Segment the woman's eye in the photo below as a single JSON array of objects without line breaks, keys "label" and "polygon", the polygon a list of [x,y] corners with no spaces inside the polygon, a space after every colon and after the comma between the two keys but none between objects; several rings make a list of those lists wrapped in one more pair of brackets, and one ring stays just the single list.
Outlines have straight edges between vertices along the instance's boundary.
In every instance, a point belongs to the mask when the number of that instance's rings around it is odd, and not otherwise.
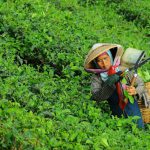
[{"label": "woman's eye", "polygon": [[108,61],[108,58],[104,58],[105,61]]},{"label": "woman's eye", "polygon": [[98,60],[98,62],[102,62],[102,60]]}]

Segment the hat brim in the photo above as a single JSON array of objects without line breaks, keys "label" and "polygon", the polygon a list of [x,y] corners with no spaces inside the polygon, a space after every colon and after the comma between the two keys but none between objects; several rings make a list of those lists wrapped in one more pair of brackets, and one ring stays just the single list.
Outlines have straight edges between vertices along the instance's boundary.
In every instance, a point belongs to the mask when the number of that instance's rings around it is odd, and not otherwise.
[{"label": "hat brim", "polygon": [[102,44],[98,47],[94,49],[91,49],[86,57],[84,64],[84,68],[87,69],[93,69],[92,61],[101,54],[111,49],[116,48],[117,48],[117,52],[116,56],[117,56],[121,57],[123,53],[123,49],[121,45],[116,44],[102,43],[100,43]]}]

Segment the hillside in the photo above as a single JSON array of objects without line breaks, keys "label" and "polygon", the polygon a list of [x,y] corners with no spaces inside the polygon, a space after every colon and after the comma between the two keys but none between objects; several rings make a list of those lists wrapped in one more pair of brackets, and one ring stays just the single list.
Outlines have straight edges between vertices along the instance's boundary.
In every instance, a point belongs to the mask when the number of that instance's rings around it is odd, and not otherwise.
[{"label": "hillside", "polygon": [[[132,121],[133,118],[124,119],[124,118],[119,119],[115,117],[111,117],[107,102],[103,102],[98,104],[91,100],[90,87],[90,74],[86,73],[83,67],[85,56],[94,43],[114,43],[122,45],[125,49],[129,47],[144,50],[150,55],[149,47],[150,45],[149,40],[150,36],[149,29],[150,25],[149,14],[150,5],[148,0],[140,1],[135,3],[135,1],[101,0],[34,0],[1,0],[0,3],[0,109],[0,146],[2,150],[30,150],[34,149],[39,150],[59,149],[92,150],[106,149],[111,150],[128,150],[148,150],[150,147],[150,126],[148,123],[145,130],[138,129]],[[141,71],[150,70],[150,65],[146,64]]]}]

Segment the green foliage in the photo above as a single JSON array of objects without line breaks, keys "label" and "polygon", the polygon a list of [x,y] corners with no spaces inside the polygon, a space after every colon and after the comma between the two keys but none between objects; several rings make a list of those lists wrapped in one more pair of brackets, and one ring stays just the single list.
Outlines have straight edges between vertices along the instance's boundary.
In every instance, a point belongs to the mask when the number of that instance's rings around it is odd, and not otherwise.
[{"label": "green foliage", "polygon": [[[127,98],[124,100],[129,100],[132,105],[134,103],[134,99],[133,96],[129,95],[128,91],[125,89],[123,90],[124,94],[124,96]],[[124,84],[127,84],[127,81],[124,77],[121,82]],[[125,74],[127,74],[126,72]]]},{"label": "green foliage", "polygon": [[134,102],[134,98],[130,95],[129,94],[126,90],[124,90],[124,94],[127,99],[129,99],[130,103],[133,104]]},{"label": "green foliage", "polygon": [[115,117],[111,118],[107,102],[97,104],[91,100],[90,87],[90,75],[84,71],[83,64],[85,56],[93,44],[99,42],[117,43],[127,47],[133,47],[148,50],[149,46],[147,37],[145,34],[146,28],[141,29],[132,22],[128,22],[122,16],[118,15],[114,9],[105,5],[105,1],[92,0],[86,1],[70,0],[72,1],[64,0],[34,0],[4,0],[0,2],[0,96],[0,147],[5,150],[16,149],[79,149],[113,149],[118,150],[121,146],[125,149],[147,149],[150,147],[149,142],[149,131],[150,126],[148,124],[146,132],[137,128],[133,121],[137,118],[119,119]]},{"label": "green foliage", "polygon": [[83,6],[88,6],[86,7],[90,6],[95,5],[100,3],[99,0],[78,0],[78,3]]},{"label": "green foliage", "polygon": [[141,0],[136,1],[138,0],[131,0],[133,1],[128,0],[124,0],[120,1],[116,0],[111,0],[113,1],[106,0],[108,4],[116,10],[118,14],[123,16],[127,21],[131,21],[137,25],[143,28],[143,27],[145,28],[149,28],[150,21],[149,23],[150,15],[150,5],[148,0],[140,1]]},{"label": "green foliage", "polygon": [[138,74],[141,76],[145,83],[146,82],[150,82],[150,74],[148,69],[140,69],[139,71],[138,69]]}]

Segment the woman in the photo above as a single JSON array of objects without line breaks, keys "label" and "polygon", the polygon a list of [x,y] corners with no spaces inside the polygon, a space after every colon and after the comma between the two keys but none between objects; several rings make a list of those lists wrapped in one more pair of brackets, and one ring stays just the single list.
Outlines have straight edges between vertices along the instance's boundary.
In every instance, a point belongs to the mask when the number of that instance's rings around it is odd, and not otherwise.
[{"label": "woman", "polygon": [[[133,116],[138,116],[141,118],[137,120],[137,124],[139,128],[143,128],[144,126],[142,118],[141,113],[136,100],[134,100],[133,104],[128,100],[124,101],[125,97],[123,93],[123,87],[127,91],[129,95],[134,96],[140,96],[144,89],[144,84],[142,80],[138,77],[137,76],[136,83],[136,88],[133,86],[126,85],[120,84],[120,77],[117,73],[120,72],[119,67],[114,66],[119,64],[120,60],[120,56],[121,58],[123,52],[122,48],[118,45],[113,45],[105,44],[103,45],[99,43],[93,46],[86,59],[85,63],[85,67],[86,71],[95,73],[93,74],[91,81],[91,85],[92,91],[91,89],[92,95],[92,99],[97,100],[95,101],[99,102],[103,100],[108,100],[109,105],[112,112],[112,115],[120,117],[123,115],[124,117]],[[129,72],[126,78],[128,81],[128,85],[130,82],[133,74]],[[111,74],[110,73],[112,66],[116,69],[116,73]],[[89,57],[92,56],[91,58]]]}]

